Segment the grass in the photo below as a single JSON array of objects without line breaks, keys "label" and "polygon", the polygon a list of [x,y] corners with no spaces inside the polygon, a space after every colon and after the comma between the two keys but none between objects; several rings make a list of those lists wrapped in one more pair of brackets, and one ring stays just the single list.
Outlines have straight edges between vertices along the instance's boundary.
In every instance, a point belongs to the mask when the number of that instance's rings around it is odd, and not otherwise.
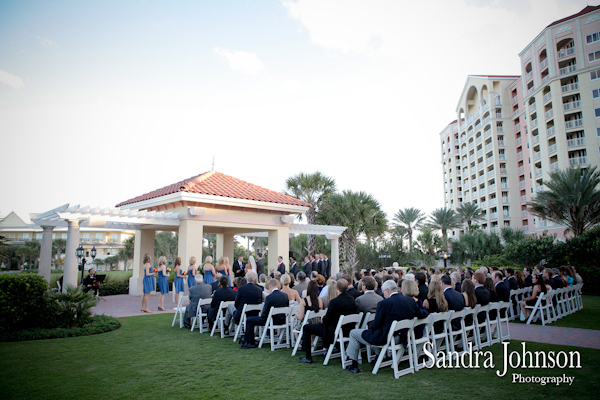
[{"label": "grass", "polygon": [[584,309],[562,318],[549,325],[551,326],[566,327],[587,329],[600,330],[600,296],[583,295],[582,297]]},{"label": "grass", "polygon": [[[171,326],[172,315],[161,315],[120,318],[122,327],[118,330],[94,336],[12,343],[0,343],[0,378],[3,399],[43,399],[47,398],[78,399],[82,397],[96,399],[150,399],[179,398],[202,399],[225,398],[248,399],[283,398],[295,399],[400,398],[429,399],[442,397],[484,399],[595,398],[600,387],[596,373],[600,367],[600,350],[528,343],[528,351],[579,350],[583,369],[522,370],[523,376],[576,376],[573,386],[542,386],[534,384],[511,384],[510,373],[500,379],[495,372],[503,364],[502,347],[498,345],[485,349],[494,352],[495,369],[429,369],[394,380],[391,368],[385,368],[376,375],[371,375],[371,364],[363,364],[364,373],[355,375],[341,369],[339,358],[335,359],[327,366],[322,366],[322,356],[315,357],[317,363],[311,365],[299,364],[287,349],[271,352],[269,348],[240,350],[231,338],[223,339]],[[520,350],[520,344],[512,341],[511,350]]]}]

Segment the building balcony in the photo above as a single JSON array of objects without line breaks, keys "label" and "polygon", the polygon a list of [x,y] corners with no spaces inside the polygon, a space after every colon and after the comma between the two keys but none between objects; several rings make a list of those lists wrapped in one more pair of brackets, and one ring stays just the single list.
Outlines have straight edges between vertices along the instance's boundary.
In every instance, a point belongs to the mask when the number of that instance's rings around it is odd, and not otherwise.
[{"label": "building balcony", "polygon": [[550,79],[550,75],[549,74],[547,75],[546,76],[542,78],[541,83],[542,86],[546,84]]},{"label": "building balcony", "polygon": [[588,163],[587,158],[587,156],[581,156],[583,157],[579,157],[569,158],[569,165],[571,166],[587,164]]},{"label": "building balcony", "polygon": [[496,226],[492,227],[490,229],[491,234],[492,233],[497,233],[495,234],[499,233],[499,228]]},{"label": "building balcony", "polygon": [[543,101],[544,103],[548,102],[551,98],[553,93],[549,92],[547,93],[543,96]]},{"label": "building balcony", "polygon": [[559,75],[564,75],[569,74],[576,71],[577,69],[576,65],[572,65],[559,69]]},{"label": "building balcony", "polygon": [[486,208],[487,204],[485,201],[479,203],[479,208],[482,209]]},{"label": "building balcony", "polygon": [[538,124],[538,120],[537,118],[532,120],[531,121],[531,127],[533,128],[537,126]]},{"label": "building balcony", "polygon": [[549,137],[555,134],[555,127],[553,126],[547,129],[547,136]]},{"label": "building balcony", "polygon": [[581,101],[579,100],[563,104],[563,108],[565,112],[566,111],[574,109],[581,108]]},{"label": "building balcony", "polygon": [[503,175],[507,175],[508,173],[508,172],[507,168],[500,168],[500,174]]},{"label": "building balcony", "polygon": [[540,67],[539,65],[540,70],[543,70],[548,64],[548,58],[546,58],[540,62]]},{"label": "building balcony", "polygon": [[481,188],[479,191],[479,195],[482,195],[486,193],[486,189],[485,188]]},{"label": "building balcony", "polygon": [[529,228],[528,225],[523,225],[523,232],[529,232]]},{"label": "building balcony", "polygon": [[528,109],[530,113],[536,110],[537,106],[535,101],[534,103],[530,104]]},{"label": "building balcony", "polygon": [[526,81],[528,81],[533,78],[533,71],[531,71],[527,73],[526,76]]},{"label": "building balcony", "polygon": [[508,211],[503,211],[503,217],[506,218],[510,218],[510,212]]},{"label": "building balcony", "polygon": [[494,198],[489,200],[489,205],[492,206],[497,205],[497,198]]},{"label": "building balcony", "polygon": [[585,145],[585,137],[580,137],[582,138],[578,138],[567,140],[567,147],[572,147]]},{"label": "building balcony", "polygon": [[514,125],[514,128],[515,132],[520,130],[521,126],[521,125],[522,124],[518,123]]},{"label": "building balcony", "polygon": [[519,187],[522,188],[524,188],[526,186],[526,182],[524,181],[520,181],[519,183]]},{"label": "building balcony", "polygon": [[[504,132],[503,127],[504,126],[497,126],[496,128],[497,132]],[[489,131],[490,133],[491,135],[491,130]],[[487,134],[486,137],[488,136]]]},{"label": "building balcony", "polygon": [[485,146],[485,150],[486,152],[492,149],[493,147],[493,143],[490,143]]},{"label": "building balcony", "polygon": [[580,89],[579,88],[579,83],[577,82],[574,83],[562,86],[561,88],[561,92],[564,93],[565,93]]},{"label": "building balcony", "polygon": [[535,190],[538,193],[540,193],[544,191],[544,186],[537,186]]},{"label": "building balcony", "polygon": [[546,112],[545,113],[545,118],[546,120],[552,117],[553,115],[553,109],[551,109]]},{"label": "building balcony", "polygon": [[498,145],[501,146],[505,146],[505,144],[504,140],[498,140]]},{"label": "building balcony", "polygon": [[529,95],[533,93],[535,89],[535,86],[531,86],[527,91],[527,95]]},{"label": "building balcony", "polygon": [[520,166],[519,168],[518,166],[518,172],[519,174],[524,173],[524,166]]},{"label": "building balcony", "polygon": [[550,171],[554,171],[558,169],[559,167],[559,163],[557,162],[555,162],[550,164]]},{"label": "building balcony", "polygon": [[490,213],[489,215],[489,219],[491,220],[499,218],[498,217],[498,213]]},{"label": "building balcony", "polygon": [[520,136],[518,139],[517,137],[515,144],[516,142],[516,146],[517,145],[521,144],[522,140],[522,139]]},{"label": "building balcony", "polygon": [[514,96],[513,98],[512,96],[512,102],[513,104],[517,102],[518,98],[518,96]]},{"label": "building balcony", "polygon": [[583,126],[583,119],[573,119],[575,120],[566,121],[565,123],[565,127],[566,129],[570,129],[579,127]]},{"label": "building balcony", "polygon": [[517,153],[517,159],[522,159],[523,157],[523,152],[521,151]]},{"label": "building balcony", "polygon": [[522,210],[521,214],[523,218],[524,217],[527,217],[528,215],[528,211],[526,210]]},{"label": "building balcony", "polygon": [[562,49],[557,52],[557,56],[558,58],[562,58],[566,57],[575,53],[575,48],[573,47],[570,48]]},{"label": "building balcony", "polygon": [[488,190],[491,192],[496,190],[496,186],[497,185],[493,184],[488,186]]},{"label": "building balcony", "polygon": [[518,114],[519,116],[520,111],[521,110],[517,109],[515,110],[514,110],[512,115],[514,119]]},{"label": "building balcony", "polygon": [[535,172],[535,176],[538,177],[542,176],[543,174],[543,173],[542,169],[536,169]]},{"label": "building balcony", "polygon": [[484,132],[485,139],[486,138],[487,138],[491,136],[492,132],[491,128],[490,130],[489,128],[488,130]]},{"label": "building balcony", "polygon": [[479,157],[483,155],[483,149],[479,149],[481,150],[478,150],[476,154],[477,154],[477,157]]},{"label": "building balcony", "polygon": [[487,174],[487,178],[491,178],[495,176],[495,171],[493,170],[489,171]]},{"label": "building balcony", "polygon": [[481,126],[481,122],[479,122],[475,125],[475,129],[474,127],[475,131],[476,131],[480,129],[482,125]]},{"label": "building balcony", "polygon": [[541,157],[541,152],[534,152],[533,159],[535,161],[540,159]]},{"label": "building balcony", "polygon": [[493,157],[490,157],[486,159],[486,164],[489,165],[489,164],[493,163],[494,159]]},{"label": "building balcony", "polygon": [[520,196],[521,203],[522,202],[526,202],[527,200],[526,195],[524,195]]},{"label": "building balcony", "polygon": [[502,118],[502,112],[496,112],[495,114],[495,118]]},{"label": "building balcony", "polygon": [[548,147],[548,152],[549,154],[553,153],[557,151],[557,144],[555,144]]},{"label": "building balcony", "polygon": [[509,198],[507,197],[502,197],[502,202],[505,203],[509,203]]},{"label": "building balcony", "polygon": [[539,142],[540,138],[540,136],[538,135],[532,137],[532,142],[533,144],[537,144]]}]

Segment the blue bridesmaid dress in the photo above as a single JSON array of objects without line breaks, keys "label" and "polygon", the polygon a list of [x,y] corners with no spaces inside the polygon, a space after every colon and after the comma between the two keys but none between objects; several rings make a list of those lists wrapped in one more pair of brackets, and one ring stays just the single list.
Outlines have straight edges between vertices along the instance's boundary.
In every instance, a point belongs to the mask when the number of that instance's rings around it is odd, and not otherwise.
[{"label": "blue bridesmaid dress", "polygon": [[180,293],[185,291],[184,284],[184,278],[178,277],[177,278],[177,274],[174,281],[175,287],[175,289],[176,293]]},{"label": "blue bridesmaid dress", "polygon": [[215,278],[212,271],[205,271],[204,278],[204,283],[209,284],[215,282]]},{"label": "blue bridesmaid dress", "polygon": [[156,281],[154,275],[146,275],[146,271],[144,268],[143,288],[143,292],[146,293],[151,293],[151,292],[156,290]]},{"label": "blue bridesmaid dress", "polygon": [[160,290],[161,294],[168,294],[169,292],[168,275],[166,275],[161,271],[159,271],[158,285]]},{"label": "blue bridesmaid dress", "polygon": [[195,284],[195,277],[192,272],[193,271],[188,269],[188,288],[190,288],[194,286]]}]

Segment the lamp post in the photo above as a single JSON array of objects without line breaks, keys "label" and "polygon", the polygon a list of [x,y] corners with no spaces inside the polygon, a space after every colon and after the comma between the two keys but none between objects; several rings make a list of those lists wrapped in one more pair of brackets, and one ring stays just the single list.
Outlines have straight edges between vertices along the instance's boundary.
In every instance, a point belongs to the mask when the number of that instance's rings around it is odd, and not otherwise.
[{"label": "lamp post", "polygon": [[[83,285],[84,273],[85,265],[87,262],[85,255],[85,250],[81,244],[80,244],[78,248],[76,250],[76,255],[78,258],[80,262],[79,263],[81,267],[81,279],[80,284]],[[97,252],[94,245],[91,251],[91,256],[94,262]]]},{"label": "lamp post", "polygon": [[447,261],[451,254],[446,251],[442,251],[440,255],[443,259],[444,263],[444,269],[448,268],[447,267]]}]

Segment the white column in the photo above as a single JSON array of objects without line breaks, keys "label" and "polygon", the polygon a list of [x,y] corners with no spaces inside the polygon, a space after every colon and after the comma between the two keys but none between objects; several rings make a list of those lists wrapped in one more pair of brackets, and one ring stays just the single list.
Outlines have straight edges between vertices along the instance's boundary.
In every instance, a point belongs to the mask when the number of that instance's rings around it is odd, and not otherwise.
[{"label": "white column", "polygon": [[[182,260],[182,268],[186,271],[189,264],[189,258],[194,255],[200,262],[198,266],[202,263],[203,226],[203,222],[196,220],[182,220],[179,227],[178,244],[178,255]],[[188,295],[188,286],[187,279],[184,279],[185,294]]]},{"label": "white column", "polygon": [[51,265],[52,255],[52,232],[55,226],[42,226],[43,232],[40,254],[39,270],[39,274],[50,284]]},{"label": "white column", "polygon": [[331,276],[335,276],[335,274],[339,272],[339,237],[342,235],[331,233],[327,233],[326,238],[330,240],[331,248]]},{"label": "white column", "polygon": [[68,226],[65,255],[63,282],[63,292],[66,292],[67,285],[77,287],[78,285],[78,260],[76,254],[76,250],[79,245],[80,235],[80,220],[67,220]]},{"label": "white column", "polygon": [[229,258],[230,265],[233,266],[234,258],[234,235],[232,234],[224,234],[223,237],[223,256],[225,256]]},{"label": "white column", "polygon": [[216,236],[216,259],[214,260],[215,264],[217,263],[220,258],[224,256],[224,243],[225,237],[224,239],[224,234],[220,233],[217,233]]},{"label": "white column", "polygon": [[[133,274],[129,281],[129,294],[136,296],[143,294],[143,258],[146,253],[150,254],[151,257],[154,258],[154,250],[155,230],[138,230],[135,232],[134,249],[134,258],[132,266]],[[152,259],[153,266],[156,260]]]},{"label": "white column", "polygon": [[285,226],[268,232],[269,235],[268,240],[269,251],[268,256],[268,271],[264,271],[268,275],[271,269],[276,270],[278,265],[278,257],[282,255],[286,270],[289,271],[289,226]]}]

